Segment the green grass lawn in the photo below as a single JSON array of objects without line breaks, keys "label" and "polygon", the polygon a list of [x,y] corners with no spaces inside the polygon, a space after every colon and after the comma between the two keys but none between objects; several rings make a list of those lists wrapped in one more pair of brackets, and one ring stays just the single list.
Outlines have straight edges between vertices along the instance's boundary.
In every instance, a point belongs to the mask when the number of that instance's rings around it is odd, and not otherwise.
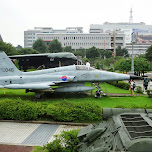
[{"label": "green grass lawn", "polygon": [[[65,101],[74,102],[85,102],[94,103],[98,104],[101,108],[106,107],[114,107],[118,106],[131,107],[137,106],[139,107],[143,107],[147,105],[150,106],[152,106],[152,98],[149,98],[145,96],[136,96],[135,98],[133,97],[103,97],[99,99],[94,98],[94,95],[80,95],[75,94],[73,95],[69,94],[65,95],[57,94],[56,95],[52,94],[50,97],[46,97],[41,101],[37,101],[40,102],[41,102],[45,104],[51,104],[55,102],[61,102]],[[24,100],[29,100],[32,102],[36,102],[34,93],[25,93],[25,90],[21,90],[5,89],[5,95],[4,93],[4,89],[0,89],[0,101],[7,98],[10,99],[16,100],[20,99],[26,101]],[[109,93],[130,93],[129,90],[126,90],[120,89],[111,85],[105,83],[101,85],[104,86],[106,89],[108,94]]]}]

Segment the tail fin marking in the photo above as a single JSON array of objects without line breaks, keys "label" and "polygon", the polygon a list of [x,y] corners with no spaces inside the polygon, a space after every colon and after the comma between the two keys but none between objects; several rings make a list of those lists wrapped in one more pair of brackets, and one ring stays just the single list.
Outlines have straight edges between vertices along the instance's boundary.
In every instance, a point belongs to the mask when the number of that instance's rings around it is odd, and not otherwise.
[{"label": "tail fin marking", "polygon": [[7,76],[20,75],[21,74],[21,70],[20,72],[17,68],[5,53],[6,52],[0,52],[0,76]]}]

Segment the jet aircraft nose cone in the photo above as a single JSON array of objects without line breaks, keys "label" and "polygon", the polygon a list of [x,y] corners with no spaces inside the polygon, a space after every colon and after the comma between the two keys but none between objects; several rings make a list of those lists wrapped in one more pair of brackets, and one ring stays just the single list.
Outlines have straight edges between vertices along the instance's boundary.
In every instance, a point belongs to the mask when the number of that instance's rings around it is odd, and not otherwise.
[{"label": "jet aircraft nose cone", "polygon": [[140,76],[132,75],[131,74],[130,79],[137,80],[139,80],[143,78]]}]

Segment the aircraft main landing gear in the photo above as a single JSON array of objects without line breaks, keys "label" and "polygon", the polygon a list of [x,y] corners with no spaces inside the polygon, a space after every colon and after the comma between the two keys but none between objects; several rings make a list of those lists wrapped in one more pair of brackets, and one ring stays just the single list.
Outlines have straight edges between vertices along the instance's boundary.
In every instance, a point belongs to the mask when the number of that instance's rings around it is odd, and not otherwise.
[{"label": "aircraft main landing gear", "polygon": [[41,100],[42,98],[42,93],[36,93],[35,91],[35,99],[37,100]]}]

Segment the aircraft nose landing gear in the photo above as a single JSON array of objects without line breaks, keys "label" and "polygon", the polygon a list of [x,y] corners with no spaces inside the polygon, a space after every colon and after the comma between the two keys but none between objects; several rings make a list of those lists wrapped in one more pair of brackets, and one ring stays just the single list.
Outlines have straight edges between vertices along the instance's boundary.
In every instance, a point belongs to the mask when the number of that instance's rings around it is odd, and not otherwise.
[{"label": "aircraft nose landing gear", "polygon": [[97,90],[99,91],[96,91],[95,98],[101,98],[101,91]]},{"label": "aircraft nose landing gear", "polygon": [[93,85],[99,90],[96,91],[95,98],[101,98],[101,95],[106,96],[106,93],[103,92],[100,86],[100,83],[96,83],[96,85],[94,82]]}]

